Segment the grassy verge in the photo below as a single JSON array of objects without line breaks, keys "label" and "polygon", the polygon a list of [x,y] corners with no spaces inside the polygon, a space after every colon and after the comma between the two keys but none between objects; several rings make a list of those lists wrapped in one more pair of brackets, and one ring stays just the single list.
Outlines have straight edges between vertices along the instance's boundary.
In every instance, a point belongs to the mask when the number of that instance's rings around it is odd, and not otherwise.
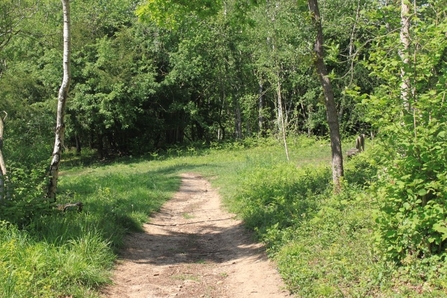
[{"label": "grassy verge", "polygon": [[378,200],[365,191],[365,185],[373,183],[376,173],[373,150],[346,163],[346,178],[344,192],[335,196],[331,194],[330,151],[327,143],[298,137],[288,142],[292,160],[286,161],[282,147],[274,140],[247,140],[243,143],[227,144],[214,144],[211,148],[199,150],[192,148],[172,150],[166,155],[153,154],[147,158],[128,158],[109,164],[84,164],[80,161],[67,162],[60,180],[59,199],[61,203],[79,201],[84,203],[84,211],[80,213],[53,214],[37,217],[25,229],[20,230],[8,223],[0,223],[0,297],[98,297],[98,290],[109,281],[110,270],[127,232],[140,230],[148,215],[159,208],[178,188],[180,181],[178,174],[182,172],[195,172],[206,176],[224,197],[226,205],[244,219],[247,227],[255,232],[256,236],[267,245],[270,256],[276,260],[288,288],[300,297],[375,297],[444,296],[444,282],[439,278],[436,287],[431,283],[419,282],[401,270],[383,262],[374,247],[374,214]]},{"label": "grassy verge", "polygon": [[[444,275],[432,276],[431,280],[422,279],[424,267],[418,268],[398,267],[394,264],[385,262],[375,244],[375,219],[380,199],[369,191],[369,185],[374,184],[377,178],[377,161],[381,153],[373,147],[363,154],[351,160],[346,160],[344,188],[343,192],[336,195],[332,194],[331,178],[328,149],[319,142],[308,144],[302,141],[300,146],[292,147],[293,156],[290,163],[281,158],[281,152],[278,147],[274,151],[264,147],[259,151],[253,150],[245,151],[248,155],[226,170],[222,169],[214,183],[220,187],[230,209],[238,214],[245,220],[246,226],[254,231],[257,237],[267,245],[270,256],[276,260],[281,274],[290,290],[299,297],[443,297],[447,295]],[[435,266],[443,266],[444,261],[440,260]]]},{"label": "grassy verge", "polygon": [[122,244],[124,235],[129,231],[137,231],[141,229],[141,224],[146,221],[149,214],[157,209],[177,190],[180,181],[172,168],[146,162],[129,161],[105,166],[93,166],[64,171],[60,179],[59,196],[60,203],[79,201],[84,202],[84,209],[82,213],[73,212],[49,214],[35,217],[25,229],[19,230],[12,225],[6,223],[0,224],[0,297],[98,297],[97,289],[109,281],[110,270],[116,257],[115,253]]}]

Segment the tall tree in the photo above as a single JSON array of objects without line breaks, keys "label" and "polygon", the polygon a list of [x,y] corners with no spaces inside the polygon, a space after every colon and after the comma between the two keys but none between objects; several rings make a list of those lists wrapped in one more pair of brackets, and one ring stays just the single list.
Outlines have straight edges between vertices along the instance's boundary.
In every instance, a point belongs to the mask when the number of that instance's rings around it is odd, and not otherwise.
[{"label": "tall tree", "polygon": [[58,94],[57,115],[56,119],[55,140],[49,172],[49,180],[47,193],[47,197],[51,200],[56,201],[57,182],[59,174],[59,164],[61,159],[61,155],[64,144],[64,139],[65,125],[64,121],[66,104],[67,100],[70,81],[70,7],[69,0],[62,0],[63,14],[63,79]]},{"label": "tall tree", "polygon": [[3,142],[4,123],[4,119],[6,118],[6,112],[3,113],[5,113],[5,117],[3,118],[0,117],[0,200],[4,199],[6,195],[6,187],[7,189],[6,180],[6,167],[2,152]]},{"label": "tall tree", "polygon": [[[371,75],[381,80],[381,84],[376,86],[373,93],[367,97],[368,115],[379,130],[383,142],[381,162],[386,169],[376,185],[381,185],[377,191],[380,195],[379,201],[380,211],[377,224],[377,238],[385,257],[409,268],[418,268],[418,273],[427,265],[427,272],[432,269],[432,260],[444,259],[446,255],[447,239],[447,231],[445,221],[447,211],[445,207],[446,197],[446,184],[447,146],[445,140],[447,133],[447,113],[445,84],[447,77],[445,66],[447,61],[447,40],[445,36],[447,25],[445,1],[391,1],[386,5],[381,1],[377,1],[377,9],[368,15],[368,20],[373,22],[376,33],[375,43],[369,51]],[[413,3],[415,13],[411,12]]]},{"label": "tall tree", "polygon": [[408,111],[410,111],[410,105],[409,98],[411,93],[410,88],[410,82],[406,69],[409,63],[410,34],[410,18],[411,20],[410,8],[408,4],[408,0],[401,0],[401,19],[400,40],[402,48],[399,52],[399,55],[404,65],[401,68],[401,97],[403,102],[404,108]]},{"label": "tall tree", "polygon": [[277,109],[277,124],[279,132],[283,142],[286,156],[287,160],[290,160],[287,142],[286,123],[285,108],[283,96],[282,85],[282,64],[279,60],[277,41],[278,37],[275,33],[276,21],[276,14],[280,7],[280,3],[275,0],[273,12],[271,16],[271,22],[273,25],[273,31],[272,35],[268,37],[268,41],[269,39],[271,44],[272,59],[274,64],[273,66],[275,75],[274,75],[276,82],[274,82],[275,87],[276,91]]},{"label": "tall tree", "polygon": [[319,79],[322,86],[325,98],[326,114],[330,132],[330,136],[332,156],[332,172],[334,187],[334,189],[337,193],[341,188],[341,178],[344,174],[343,167],[343,159],[340,133],[339,128],[338,115],[332,86],[324,60],[324,42],[321,19],[317,0],[308,0],[308,5],[315,28],[316,32],[316,38],[314,46],[315,55],[314,62]]},{"label": "tall tree", "polygon": [[[311,67],[307,45],[308,29],[309,25],[302,16],[302,6],[297,5],[295,1],[269,1],[256,7],[249,14],[255,25],[246,27],[247,34],[244,42],[250,53],[251,64],[254,69],[257,85],[253,84],[252,93],[258,88],[258,106],[260,122],[264,130],[268,126],[275,132],[284,144],[286,156],[288,156],[286,137],[287,133],[293,128],[298,128],[299,101],[301,97],[300,90],[304,91],[301,85],[300,75],[306,72],[305,76],[309,78],[308,71]],[[301,29],[297,33],[296,26]]]}]

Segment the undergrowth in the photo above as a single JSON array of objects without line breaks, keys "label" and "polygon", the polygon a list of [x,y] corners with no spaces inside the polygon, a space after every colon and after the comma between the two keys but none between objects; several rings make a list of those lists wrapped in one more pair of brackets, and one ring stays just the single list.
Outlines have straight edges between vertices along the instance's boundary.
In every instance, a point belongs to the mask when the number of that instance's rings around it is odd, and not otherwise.
[{"label": "undergrowth", "polygon": [[[370,146],[367,151],[346,162],[343,192],[332,195],[330,164],[330,149],[326,142],[301,137],[289,140],[290,162],[286,159],[280,144],[272,139],[262,140],[250,139],[235,143],[215,143],[210,146],[177,148],[139,158],[125,157],[113,162],[97,162],[77,160],[66,161],[60,179],[58,203],[81,201],[85,204],[83,212],[60,213],[56,212],[36,214],[20,230],[15,224],[4,221],[0,225],[0,297],[98,297],[99,290],[108,283],[113,262],[127,232],[140,230],[148,215],[156,210],[178,189],[180,181],[178,174],[182,172],[195,172],[204,175],[219,191],[224,198],[225,205],[243,219],[247,228],[253,231],[256,237],[266,244],[268,255],[275,260],[289,290],[299,297],[445,297],[447,286],[443,270],[444,259],[412,260],[402,267],[385,259],[375,243],[376,220],[383,198],[377,197],[373,191],[377,181],[381,152],[379,147]],[[427,279],[428,267],[432,273]]]},{"label": "undergrowth", "polygon": [[[276,259],[281,273],[290,290],[302,297],[372,296],[380,287],[386,270],[376,263],[376,258],[371,241],[374,222],[370,212],[375,208],[372,201],[362,193],[365,179],[349,170],[343,192],[338,195],[332,195],[331,174],[327,162],[302,167],[286,162],[265,166],[259,163],[250,165],[242,171],[238,193],[231,199],[232,210],[237,211],[243,218],[248,228],[252,229],[260,240],[266,243],[270,256]],[[357,165],[365,161],[351,161]],[[348,179],[356,182],[348,183]]]},{"label": "undergrowth", "polygon": [[[374,191],[379,178],[379,172],[384,152],[380,146],[370,146],[367,151],[346,162],[343,191],[336,195],[332,194],[330,167],[328,161],[329,153],[317,142],[309,147],[304,146],[292,149],[295,154],[291,162],[279,159],[267,149],[260,155],[254,154],[246,157],[233,167],[230,173],[220,172],[220,176],[215,183],[221,187],[231,210],[239,214],[244,220],[247,227],[252,230],[258,238],[266,244],[269,255],[277,261],[278,267],[289,289],[299,297],[436,297],[445,296],[447,292],[442,259],[414,260],[403,266],[386,260],[376,242],[377,218],[382,203],[387,197],[378,197]],[[308,158],[314,154],[311,163],[307,163]],[[426,279],[429,271],[431,279]]]},{"label": "undergrowth", "polygon": [[58,203],[82,201],[84,205],[83,212],[67,212],[49,211],[38,213],[28,220],[25,226],[21,220],[21,230],[15,224],[4,222],[0,225],[0,297],[99,297],[98,290],[110,281],[110,274],[118,249],[122,246],[124,235],[130,231],[141,231],[141,224],[147,221],[148,215],[156,210],[168,199],[179,186],[180,181],[173,169],[154,166],[140,160],[135,163],[130,159],[119,163],[106,165],[93,164],[89,167],[66,169],[60,177]]}]

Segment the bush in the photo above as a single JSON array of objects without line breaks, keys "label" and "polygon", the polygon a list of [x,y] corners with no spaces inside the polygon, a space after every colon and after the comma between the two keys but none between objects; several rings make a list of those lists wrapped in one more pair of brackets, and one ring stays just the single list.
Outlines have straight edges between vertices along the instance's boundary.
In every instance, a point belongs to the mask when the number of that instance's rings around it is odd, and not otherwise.
[{"label": "bush", "polygon": [[394,160],[390,160],[387,167],[382,176],[376,190],[380,200],[380,212],[377,218],[378,227],[377,238],[386,258],[397,262],[402,265],[407,263],[409,259],[425,259],[437,255],[444,259],[447,255],[446,251],[447,245],[447,179],[447,145],[444,140],[447,134],[447,126],[443,123],[419,128],[417,140],[399,142]]}]

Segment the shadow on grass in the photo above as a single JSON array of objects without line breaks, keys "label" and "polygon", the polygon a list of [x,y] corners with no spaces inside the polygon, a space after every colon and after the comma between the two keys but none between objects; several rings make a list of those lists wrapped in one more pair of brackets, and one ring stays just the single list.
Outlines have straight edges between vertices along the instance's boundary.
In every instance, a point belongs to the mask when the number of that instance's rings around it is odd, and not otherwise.
[{"label": "shadow on grass", "polygon": [[58,213],[40,217],[34,219],[29,227],[29,232],[36,240],[51,243],[59,246],[75,239],[79,239],[89,233],[97,233],[116,251],[122,246],[124,235],[130,231],[142,231],[141,225],[147,221],[148,216],[159,209],[163,203],[170,199],[175,191],[180,187],[180,179],[176,173],[190,171],[201,165],[191,165],[186,163],[162,167],[153,170],[129,172],[124,173],[116,170],[112,172],[98,175],[90,173],[65,179],[59,188],[60,193],[58,199],[58,203],[81,201],[84,205],[83,211],[79,213],[75,212]]},{"label": "shadow on grass", "polygon": [[146,224],[144,233],[131,233],[126,239],[128,248],[122,252],[122,258],[131,260],[136,263],[149,264],[161,266],[185,263],[220,263],[234,260],[243,257],[253,257],[257,259],[265,258],[261,253],[263,248],[254,242],[251,234],[239,220],[235,220],[234,215],[219,210],[218,195],[205,184],[201,177],[196,175],[182,175],[182,184],[172,202],[166,205],[158,212],[151,216],[150,222]]},{"label": "shadow on grass", "polygon": [[247,180],[239,187],[240,191],[235,196],[233,209],[241,215],[248,229],[255,230],[257,236],[271,248],[280,245],[284,240],[284,234],[288,228],[292,232],[310,220],[320,210],[322,200],[330,195],[331,185],[331,178],[329,169],[325,167],[303,169],[299,168],[279,166],[268,169],[264,168],[257,169],[251,172]]}]

